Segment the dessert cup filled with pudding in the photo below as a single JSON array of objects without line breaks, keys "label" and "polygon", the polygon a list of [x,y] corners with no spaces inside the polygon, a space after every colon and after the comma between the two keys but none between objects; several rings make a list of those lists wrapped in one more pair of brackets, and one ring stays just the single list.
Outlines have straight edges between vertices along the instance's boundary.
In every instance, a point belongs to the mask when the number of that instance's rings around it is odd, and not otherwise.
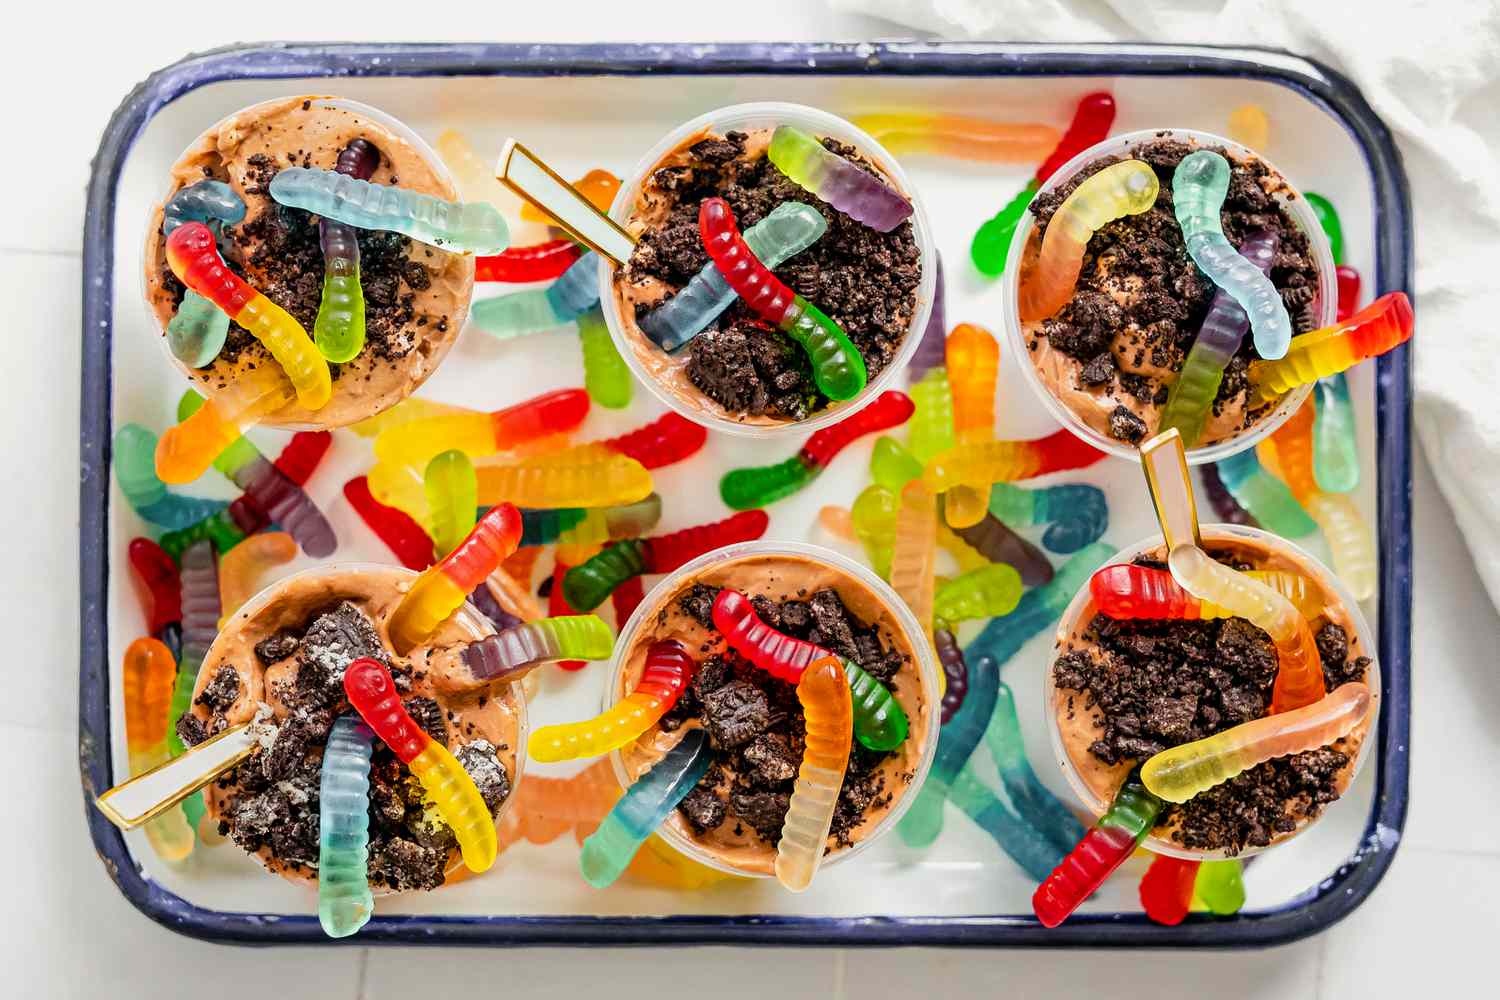
[{"label": "dessert cup filled with pudding", "polygon": [[[333,168],[343,152],[360,139],[379,156],[368,181],[454,201],[460,196],[442,160],[412,129],[378,109],[346,99],[305,95],[270,100],[240,110],[209,127],[181,155],[171,169],[164,196],[150,214],[144,254],[144,295],[168,356],[199,392],[212,397],[244,372],[275,363],[266,349],[246,330],[233,322],[217,356],[196,367],[172,353],[166,333],[186,291],[167,264],[163,226],[165,208],[180,190],[206,180],[224,182],[244,206],[244,218],[237,223],[215,223],[220,252],[229,268],[291,315],[312,335],[322,299],[325,266],[317,215],[277,204],[268,192],[271,180],[285,167]],[[333,384],[331,401],[313,412],[293,402],[262,420],[272,426],[337,428],[377,414],[411,394],[436,370],[457,338],[467,317],[474,279],[474,256],[445,251],[394,232],[356,229],[366,331],[363,345],[352,358],[331,365]]]},{"label": "dessert cup filled with pudding", "polygon": [[[276,582],[255,596],[225,622],[199,670],[191,711],[176,724],[185,744],[192,746],[228,727],[255,720],[261,749],[204,788],[208,822],[275,874],[294,882],[314,884],[318,876],[321,761],[335,719],[352,711],[342,685],[343,672],[356,658],[373,657],[389,667],[407,711],[432,738],[443,742],[469,774],[498,824],[520,781],[527,717],[521,684],[478,681],[460,657],[467,644],[495,632],[489,620],[468,603],[442,623],[431,637],[403,657],[394,652],[387,630],[388,620],[418,575],[407,569],[374,564],[344,564],[307,570]],[[429,802],[411,771],[376,737],[370,771],[369,883],[374,894],[429,890],[467,876],[453,833]]]},{"label": "dessert cup filled with pudding", "polygon": [[[615,343],[639,380],[668,406],[706,427],[744,436],[765,437],[808,433],[848,416],[887,389],[915,351],[935,298],[936,256],[930,224],[916,191],[895,158],[870,136],[842,118],[802,105],[768,102],[730,106],[700,115],[671,132],[648,151],[617,193],[610,215],[638,242],[630,261],[617,268],[601,259],[601,305]],[[790,202],[810,206],[827,224],[812,243],[771,268],[776,277],[835,322],[858,351],[868,375],[865,387],[850,399],[834,402],[818,388],[806,350],[738,298],[682,345],[653,333],[649,315],[677,296],[710,261],[698,225],[700,203],[713,196],[726,199],[742,234]],[[777,126],[790,126],[817,140],[823,148],[871,175],[911,203],[910,217],[881,232],[840,211],[780,171],[767,155]]]},{"label": "dessert cup filled with pudding", "polygon": [[[1173,212],[1173,172],[1186,155],[1204,149],[1222,154],[1231,166],[1229,189],[1219,216],[1227,239],[1238,250],[1250,236],[1278,241],[1268,274],[1287,310],[1294,336],[1335,322],[1337,305],[1335,265],[1326,238],[1309,204],[1277,169],[1257,153],[1228,139],[1195,130],[1170,129],[1133,132],[1100,142],[1068,162],[1040,188],[1014,234],[1004,274],[1006,342],[1036,394],[1065,427],[1097,448],[1134,461],[1137,444],[1159,432],[1164,407],[1218,289],[1188,256],[1182,230]],[[1133,158],[1150,164],[1160,185],[1155,202],[1148,210],[1104,224],[1088,241],[1078,281],[1066,304],[1049,317],[1021,319],[1020,290],[1023,277],[1033,272],[1046,229],[1058,207],[1085,179],[1110,166]],[[1248,376],[1250,362],[1261,358],[1249,331],[1230,360],[1196,442],[1186,450],[1190,464],[1216,461],[1255,445],[1294,413],[1312,389],[1304,385],[1266,404],[1255,404]]]},{"label": "dessert cup filled with pudding", "polygon": [[[1270,636],[1243,618],[1115,620],[1100,614],[1086,585],[1061,617],[1044,687],[1044,707],[1058,764],[1086,809],[1101,816],[1131,771],[1162,750],[1204,738],[1267,715],[1278,661]],[[1353,597],[1333,573],[1296,545],[1258,529],[1232,525],[1203,525],[1201,548],[1213,559],[1237,569],[1289,573],[1303,580],[1304,591],[1297,601],[1316,641],[1329,694],[1346,684],[1365,684],[1370,693],[1369,710],[1347,735],[1319,749],[1270,759],[1179,804],[1167,803],[1144,846],[1156,853],[1191,859],[1245,857],[1290,840],[1315,823],[1349,789],[1365,759],[1380,707],[1381,688],[1373,634]],[[1166,571],[1166,548],[1158,535],[1121,551],[1108,565],[1136,564]]]},{"label": "dessert cup filled with pudding", "polygon": [[695,861],[735,876],[772,877],[781,829],[802,756],[803,716],[795,685],[779,680],[730,651],[712,622],[711,607],[720,588],[730,587],[748,596],[765,623],[854,662],[885,685],[905,713],[909,727],[905,739],[891,751],[871,751],[854,738],[823,861],[825,867],[856,856],[895,826],[929,769],[938,741],[939,674],[930,646],[906,605],[868,569],[824,548],[798,543],[750,542],[714,551],[688,564],[656,585],[621,631],[604,700],[606,707],[636,688],[650,647],[663,640],[679,640],[699,666],[678,704],[642,736],[611,755],[618,779],[627,787],[659,761],[694,727],[707,730],[713,761],[706,775],[656,832],[673,847]]}]

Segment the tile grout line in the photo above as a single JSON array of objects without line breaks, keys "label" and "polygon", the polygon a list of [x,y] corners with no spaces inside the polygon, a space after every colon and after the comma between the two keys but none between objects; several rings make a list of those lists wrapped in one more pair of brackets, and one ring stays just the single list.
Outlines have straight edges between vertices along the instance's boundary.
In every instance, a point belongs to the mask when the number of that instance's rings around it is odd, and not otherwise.
[{"label": "tile grout line", "polygon": [[45,249],[40,249],[10,246],[0,246],[0,254],[23,256],[36,256],[77,259],[81,257],[81,251],[77,250]]},{"label": "tile grout line", "polygon": [[833,988],[831,992],[831,1000],[847,1000],[847,966],[848,950],[840,948],[835,952],[834,965]]},{"label": "tile grout line", "polygon": [[1328,960],[1329,934],[1324,934],[1319,936],[1317,940],[1318,950],[1315,964],[1314,981],[1314,997],[1318,1000],[1323,1000],[1325,995]]},{"label": "tile grout line", "polygon": [[360,949],[360,954],[357,972],[355,995],[355,1000],[367,1000],[367,985],[368,965],[370,957],[371,949],[367,947]]}]

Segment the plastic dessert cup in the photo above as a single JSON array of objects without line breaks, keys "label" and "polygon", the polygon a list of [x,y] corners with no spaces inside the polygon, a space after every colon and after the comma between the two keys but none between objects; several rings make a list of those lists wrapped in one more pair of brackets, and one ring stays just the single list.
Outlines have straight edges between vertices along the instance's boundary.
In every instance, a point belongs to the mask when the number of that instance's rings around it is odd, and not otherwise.
[{"label": "plastic dessert cup", "polygon": [[[1321,590],[1325,607],[1337,612],[1333,619],[1347,629],[1349,656],[1363,655],[1371,658],[1364,679],[1372,694],[1368,716],[1349,735],[1359,737],[1359,746],[1340,780],[1340,798],[1347,794],[1369,754],[1379,713],[1382,693],[1375,638],[1355,599],[1334,573],[1297,545],[1261,529],[1227,524],[1210,524],[1200,527],[1205,548],[1233,546],[1272,558],[1277,568],[1295,570]],[[1086,743],[1075,747],[1079,759],[1099,765],[1089,781],[1065,740],[1060,719],[1067,711],[1067,699],[1072,696],[1077,719],[1087,719],[1092,713],[1082,693],[1055,687],[1053,666],[1059,654],[1068,650],[1066,644],[1096,613],[1087,584],[1079,590],[1061,618],[1055,634],[1054,655],[1048,660],[1043,685],[1043,708],[1056,761],[1082,805],[1096,818],[1109,807],[1114,788],[1131,767],[1123,763],[1110,770],[1089,756]],[[1210,851],[1189,849],[1169,839],[1158,826],[1142,845],[1153,852],[1185,859],[1211,860],[1231,856],[1226,850]],[[1164,543],[1158,534],[1119,551],[1106,565],[1130,563],[1139,556],[1152,553],[1165,559]],[[1248,846],[1233,856],[1245,858],[1285,843],[1315,824],[1339,803],[1333,801],[1315,819],[1301,821],[1295,830],[1275,836],[1265,847]]]},{"label": "plastic dessert cup", "polygon": [[668,364],[668,356],[649,340],[636,324],[633,315],[625,315],[615,289],[616,267],[605,258],[600,261],[599,277],[603,314],[616,345],[636,378],[667,406],[707,428],[745,437],[774,438],[805,435],[845,418],[889,389],[916,351],[936,295],[936,253],[931,226],[920,197],[895,157],[865,132],[843,118],[811,107],[786,102],[759,102],[728,106],[697,116],[666,135],[646,153],[624,181],[611,207],[610,217],[627,228],[643,184],[665,157],[699,135],[736,130],[772,129],[783,124],[798,127],[820,138],[827,136],[856,147],[913,206],[911,221],[921,272],[913,313],[895,357],[856,397],[842,403],[831,403],[802,421],[748,422],[736,419],[690,385],[668,385],[653,368]]},{"label": "plastic dessert cup", "polygon": [[[1318,295],[1315,306],[1315,328],[1334,323],[1337,311],[1337,278],[1333,258],[1325,235],[1309,203],[1269,159],[1232,140],[1207,132],[1185,129],[1151,129],[1114,136],[1083,151],[1059,169],[1038,191],[1038,196],[1066,185],[1079,171],[1101,157],[1126,156],[1129,147],[1158,138],[1175,139],[1203,148],[1224,147],[1235,161],[1260,160],[1284,181],[1295,197],[1279,192],[1275,197],[1306,236],[1318,270]],[[1002,279],[1005,352],[1020,360],[1025,379],[1042,403],[1069,431],[1103,451],[1135,462],[1136,447],[1098,431],[1058,398],[1039,373],[1026,344],[1025,332],[1018,313],[1019,275],[1025,250],[1036,229],[1034,218],[1028,210],[1015,230]],[[1217,442],[1187,449],[1187,461],[1193,465],[1218,461],[1254,446],[1288,419],[1312,391],[1311,384],[1288,392],[1277,405],[1251,427]],[[1148,428],[1147,437],[1158,432],[1159,428]]]},{"label": "plastic dessert cup", "polygon": [[[912,718],[912,740],[921,721],[921,744],[914,748],[913,780],[896,790],[896,797],[888,812],[851,847],[837,849],[825,855],[821,869],[855,858],[895,827],[914,799],[914,790],[920,786],[930,768],[938,743],[940,702],[940,668],[917,620],[891,588],[867,568],[839,554],[815,545],[791,542],[757,541],[734,545],[710,552],[665,577],[651,590],[619,633],[602,702],[606,709],[627,691],[626,672],[644,630],[659,611],[670,604],[688,583],[710,571],[767,558],[781,558],[820,565],[843,578],[837,583],[842,594],[859,587],[893,619],[913,653],[920,689],[920,719]],[[687,826],[675,812],[655,833],[683,855],[715,870],[740,877],[775,877],[768,864],[765,871],[734,865],[689,835]],[[624,788],[633,780],[620,750],[610,754],[614,772]],[[691,654],[700,661],[704,656],[695,645]],[[656,726],[641,739],[649,739]],[[621,749],[628,752],[635,743]]]},{"label": "plastic dessert cup", "polygon": [[[251,622],[265,614],[275,612],[277,604],[290,590],[325,581],[330,584],[327,602],[329,606],[341,596],[368,599],[376,585],[399,587],[402,593],[419,574],[411,570],[386,564],[358,562],[333,564],[308,569],[273,582],[250,599],[225,623],[206,656],[195,686],[195,697],[210,680],[208,665],[217,662],[227,642],[237,638]],[[514,737],[504,739],[509,746],[498,754],[510,780],[510,793],[500,805],[493,819],[498,827],[515,798],[524,772],[524,748],[528,733],[525,689],[519,682],[500,688],[491,701],[502,702],[514,721]],[[446,643],[467,638],[478,639],[496,632],[489,619],[467,602],[441,626],[445,633],[440,641]],[[284,868],[280,862],[261,853],[255,856],[269,871],[296,883],[315,884],[314,876]],[[445,871],[444,887],[473,876],[454,847]],[[217,818],[222,805],[208,786],[209,817]],[[384,620],[374,623],[388,652],[392,656]],[[397,894],[398,890],[370,885],[376,896]],[[418,648],[425,655],[426,645]]]},{"label": "plastic dessert cup", "polygon": [[[422,326],[419,341],[405,357],[396,362],[375,362],[400,366],[395,383],[372,392],[361,364],[368,358],[368,348],[345,366],[355,368],[334,381],[332,401],[316,412],[292,404],[265,417],[261,424],[290,429],[318,429],[342,427],[382,412],[411,394],[435,372],[457,339],[466,321],[473,291],[474,265],[472,256],[450,255],[443,271],[432,276],[432,295],[440,295],[448,282],[452,282],[453,303],[446,313],[446,330],[438,331],[435,322]],[[460,199],[459,191],[443,160],[412,128],[380,109],[350,99],[313,95],[294,95],[256,103],[231,113],[204,130],[174,162],[174,170],[201,148],[204,139],[235,118],[262,113],[290,101],[309,101],[318,107],[350,112],[367,120],[373,129],[399,141],[430,171],[431,177],[412,189],[453,201]],[[162,208],[180,186],[176,179],[150,214],[143,250],[142,295],[153,326],[164,333],[174,311],[163,301],[157,275],[163,257]],[[174,356],[162,335],[161,344],[164,354],[198,392],[212,396],[241,370],[241,363],[220,360],[202,369],[192,369]],[[383,184],[393,167],[384,154],[373,180]],[[351,399],[351,394],[369,392],[367,400]],[[401,187],[406,187],[410,171],[403,171]],[[332,168],[332,160],[311,165]],[[250,356],[270,362],[260,351]],[[312,324],[307,323],[307,333],[312,336]]]}]

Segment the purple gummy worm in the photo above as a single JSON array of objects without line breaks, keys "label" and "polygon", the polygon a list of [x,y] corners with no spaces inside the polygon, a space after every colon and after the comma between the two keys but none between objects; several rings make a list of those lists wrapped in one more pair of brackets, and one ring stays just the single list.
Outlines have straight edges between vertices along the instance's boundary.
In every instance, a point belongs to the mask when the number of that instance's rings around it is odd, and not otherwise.
[{"label": "purple gummy worm", "polygon": [[1259,527],[1257,520],[1234,499],[1223,482],[1216,463],[1206,463],[1199,467],[1205,494],[1216,514],[1223,522],[1227,523]]},{"label": "purple gummy worm", "polygon": [[952,632],[947,629],[939,628],[933,632],[934,645],[946,680],[946,688],[941,700],[941,714],[940,725],[945,725],[962,706],[968,691],[968,672],[963,653]]},{"label": "purple gummy worm", "polygon": [[980,521],[969,527],[953,529],[958,536],[991,562],[1005,562],[1017,570],[1025,586],[1034,587],[1044,585],[1053,578],[1054,569],[1047,557],[1033,544],[1016,533],[992,514],[987,513]]},{"label": "purple gummy worm", "polygon": [[945,305],[945,287],[942,257],[937,254],[936,281],[932,309],[927,325],[909,364],[907,375],[908,384],[918,382],[932,368],[945,366],[946,328]]},{"label": "purple gummy worm", "polygon": [[[367,182],[380,163],[379,149],[363,138],[355,138],[341,151],[336,160],[334,172]],[[320,241],[325,247],[330,239],[352,242],[356,239],[354,228],[328,219],[319,219]]]},{"label": "purple gummy worm", "polygon": [[498,602],[490,591],[486,583],[482,583],[469,595],[469,601],[491,620],[497,630],[509,629],[522,623],[522,619],[506,611]]},{"label": "purple gummy worm", "polygon": [[[1248,313],[1222,288],[1217,290],[1177,379],[1170,392],[1161,420],[1162,429],[1176,426],[1182,433],[1184,445],[1191,446],[1196,443],[1210,408],[1219,390],[1225,368],[1240,347],[1251,325]],[[1246,237],[1238,253],[1264,273],[1268,273],[1279,249],[1279,233],[1258,229]]]},{"label": "purple gummy worm", "polygon": [[262,455],[258,455],[235,471],[233,480],[258,507],[292,536],[308,555],[318,558],[330,556],[337,549],[337,540],[330,523],[306,493]]},{"label": "purple gummy worm", "polygon": [[825,148],[816,137],[793,126],[781,125],[774,130],[767,154],[772,164],[797,184],[825,201],[837,210],[877,231],[889,232],[913,215],[913,204],[885,180]]},{"label": "purple gummy worm", "polygon": [[557,644],[545,630],[533,623],[522,623],[469,644],[461,654],[464,664],[476,679],[484,681],[511,681],[523,676],[541,662],[555,658],[558,652]]},{"label": "purple gummy worm", "polygon": [[[222,613],[215,550],[211,541],[202,539],[187,547],[181,558],[182,626],[182,641],[184,649],[201,659],[212,645],[218,634],[218,623]],[[188,664],[196,677],[198,664]]]}]

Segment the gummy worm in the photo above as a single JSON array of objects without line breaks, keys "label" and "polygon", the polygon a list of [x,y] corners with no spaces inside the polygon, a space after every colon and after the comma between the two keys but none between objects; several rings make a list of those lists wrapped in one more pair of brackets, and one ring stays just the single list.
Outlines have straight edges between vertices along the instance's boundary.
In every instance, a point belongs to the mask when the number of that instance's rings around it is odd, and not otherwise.
[{"label": "gummy worm", "polygon": [[[229,317],[196,291],[188,289],[168,325],[166,335],[168,346],[174,357],[190,368],[202,368],[212,363],[221,351],[228,333]],[[168,236],[184,222],[217,223],[221,225],[236,225],[244,219],[247,210],[243,201],[225,182],[206,179],[178,190],[163,208],[163,233]]]},{"label": "gummy worm", "polygon": [[211,231],[203,223],[189,222],[179,227],[166,239],[166,257],[174,275],[187,286],[214,303],[265,346],[295,388],[299,402],[305,409],[318,410],[328,402],[332,395],[331,375],[327,364],[301,325],[283,309],[231,271],[220,256]]},{"label": "gummy worm", "polygon": [[1273,687],[1270,711],[1274,714],[1293,710],[1320,700],[1326,692],[1321,658],[1307,621],[1290,601],[1269,587],[1217,562],[1196,546],[1180,545],[1169,554],[1168,560],[1172,575],[1185,589],[1202,600],[1213,601],[1267,632],[1277,650],[1278,669]]},{"label": "gummy worm", "polygon": [[648,837],[706,774],[712,761],[707,735],[702,729],[692,729],[659,761],[633,783],[600,824],[597,830],[584,841],[579,858],[580,870],[585,880],[594,888],[605,888],[616,880]]},{"label": "gummy worm", "polygon": [[809,664],[797,684],[798,701],[803,710],[806,727],[805,748],[778,843],[774,869],[780,885],[794,892],[807,890],[821,864],[850,753],[853,721],[850,687],[836,657],[825,656]]},{"label": "gummy worm", "polygon": [[415,722],[404,706],[388,668],[372,658],[358,658],[346,668],[342,684],[351,705],[369,727],[411,771],[455,835],[466,867],[478,874],[491,868],[497,853],[497,837],[494,821],[476,784],[446,746],[435,740]]},{"label": "gummy worm", "polygon": [[354,934],[373,916],[374,900],[368,881],[369,772],[375,733],[356,716],[345,715],[336,719],[328,738],[321,769],[319,799],[318,911],[320,924],[328,937],[339,938]]},{"label": "gummy worm", "polygon": [[[711,260],[675,295],[638,319],[638,326],[663,351],[677,351],[713,321],[739,297]],[[774,209],[762,220],[744,231],[744,240],[751,254],[769,269],[774,269],[814,243],[826,232],[827,222],[815,208],[798,202],[785,202]]]},{"label": "gummy worm", "polygon": [[626,539],[606,548],[583,564],[569,570],[563,582],[565,596],[571,606],[587,611],[597,608],[622,582],[645,573],[668,573],[703,554],[730,544],[752,540],[763,536],[769,524],[768,516],[761,509],[742,512],[722,520],[647,539]]},{"label": "gummy worm", "polygon": [[842,401],[851,399],[864,389],[868,377],[863,357],[840,327],[805,299],[791,291],[752,253],[736,227],[734,216],[727,202],[715,196],[700,203],[699,229],[706,251],[726,281],[752,311],[788,335],[807,352],[818,389],[831,400]]},{"label": "gummy worm", "polygon": [[393,648],[402,656],[431,636],[438,626],[463,604],[468,594],[481,584],[517,548],[521,527],[520,514],[512,504],[504,503],[495,507],[480,520],[463,542],[434,566],[424,571],[413,583],[389,619],[388,632]]},{"label": "gummy worm", "polygon": [[1213,283],[1233,298],[1248,316],[1257,352],[1265,359],[1277,359],[1285,356],[1292,334],[1291,321],[1279,292],[1266,274],[1254,264],[1239,255],[1225,237],[1219,217],[1230,182],[1231,166],[1223,156],[1210,150],[1198,150],[1185,157],[1174,170],[1172,189],[1175,215],[1182,230],[1188,254]]},{"label": "gummy worm", "polygon": [[1047,226],[1035,265],[1022,274],[1018,297],[1019,316],[1023,322],[1038,321],[1052,316],[1064,307],[1072,296],[1080,273],[1087,244],[1097,230],[1106,224],[1127,215],[1141,214],[1150,209],[1158,196],[1159,183],[1152,168],[1140,160],[1126,160],[1103,168],[1079,184],[1057,209]]},{"label": "gummy worm", "polygon": [[970,255],[977,269],[983,274],[994,277],[1002,273],[1014,232],[1039,187],[1060,167],[1086,149],[1105,139],[1113,123],[1116,111],[1113,96],[1106,92],[1096,92],[1083,96],[1075,110],[1073,119],[1052,152],[1042,163],[1026,186],[992,218],[983,223],[976,232],[971,244]]},{"label": "gummy worm", "polygon": [[746,510],[763,506],[796,493],[822,473],[837,454],[854,441],[867,435],[899,426],[912,416],[914,405],[907,395],[898,391],[886,391],[869,405],[836,424],[815,432],[795,456],[775,465],[731,470],[720,481],[720,494],[726,505],[735,510]]},{"label": "gummy worm", "polygon": [[532,734],[527,744],[531,759],[546,763],[600,756],[633,742],[659,721],[676,703],[696,672],[697,664],[682,644],[673,639],[653,643],[647,651],[643,672],[633,691],[616,702],[610,709],[587,721],[542,727]]},{"label": "gummy worm", "polygon": [[1356,364],[1394,349],[1411,338],[1414,327],[1414,316],[1409,300],[1403,292],[1393,292],[1382,296],[1346,320],[1293,338],[1285,356],[1273,361],[1252,362],[1249,373],[1255,404],[1269,402],[1298,386],[1345,371]]},{"label": "gummy worm", "polygon": [[761,620],[747,597],[735,589],[723,588],[718,594],[712,607],[712,618],[715,628],[723,635],[728,646],[754,665],[780,680],[795,684],[799,682],[808,666],[817,660],[831,655],[828,651],[810,642],[785,635]]},{"label": "gummy worm", "polygon": [[[1160,422],[1161,429],[1178,428],[1186,448],[1197,444],[1204,424],[1221,386],[1225,368],[1239,349],[1250,324],[1249,317],[1229,292],[1220,287],[1216,292],[1176,381],[1171,385]],[[1242,257],[1264,274],[1268,274],[1279,247],[1279,234],[1259,229],[1248,236],[1239,251]]]},{"label": "gummy worm", "polygon": [[908,219],[913,213],[912,203],[884,180],[825,148],[813,135],[792,126],[782,125],[774,130],[766,155],[773,165],[797,184],[855,220],[881,232],[889,232]]},{"label": "gummy worm", "polygon": [[1163,803],[1132,775],[1120,788],[1109,808],[1077,845],[1038,887],[1032,898],[1033,911],[1043,926],[1057,927],[1112,875],[1148,835],[1163,807]]},{"label": "gummy worm", "polygon": [[113,439],[112,458],[116,480],[131,507],[143,519],[165,530],[179,530],[222,511],[226,505],[223,501],[177,495],[169,490],[156,474],[154,460],[157,443],[156,435],[140,425],[131,423],[120,426]]},{"label": "gummy worm", "polygon": [[511,626],[467,645],[461,656],[463,663],[475,680],[487,683],[516,681],[542,663],[568,659],[599,660],[608,658],[613,649],[614,636],[603,620],[594,615],[575,615],[543,618]]},{"label": "gummy worm", "polygon": [[492,282],[521,283],[556,279],[581,255],[578,245],[567,239],[558,239],[530,246],[512,247],[497,255],[480,256],[476,258],[475,281]]},{"label": "gummy worm", "polygon": [[269,185],[269,193],[278,203],[303,210],[356,228],[397,232],[424,243],[457,253],[498,254],[506,248],[510,239],[504,217],[494,206],[484,202],[453,202],[408,190],[369,182],[329,170],[291,166],[278,172]]},{"label": "gummy worm", "polygon": [[1318,700],[1290,711],[1251,720],[1217,734],[1159,752],[1146,761],[1141,770],[1142,778],[1150,792],[1169,802],[1181,803],[1265,761],[1326,746],[1350,733],[1367,715],[1372,701],[1368,687],[1360,683],[1346,684]]}]

